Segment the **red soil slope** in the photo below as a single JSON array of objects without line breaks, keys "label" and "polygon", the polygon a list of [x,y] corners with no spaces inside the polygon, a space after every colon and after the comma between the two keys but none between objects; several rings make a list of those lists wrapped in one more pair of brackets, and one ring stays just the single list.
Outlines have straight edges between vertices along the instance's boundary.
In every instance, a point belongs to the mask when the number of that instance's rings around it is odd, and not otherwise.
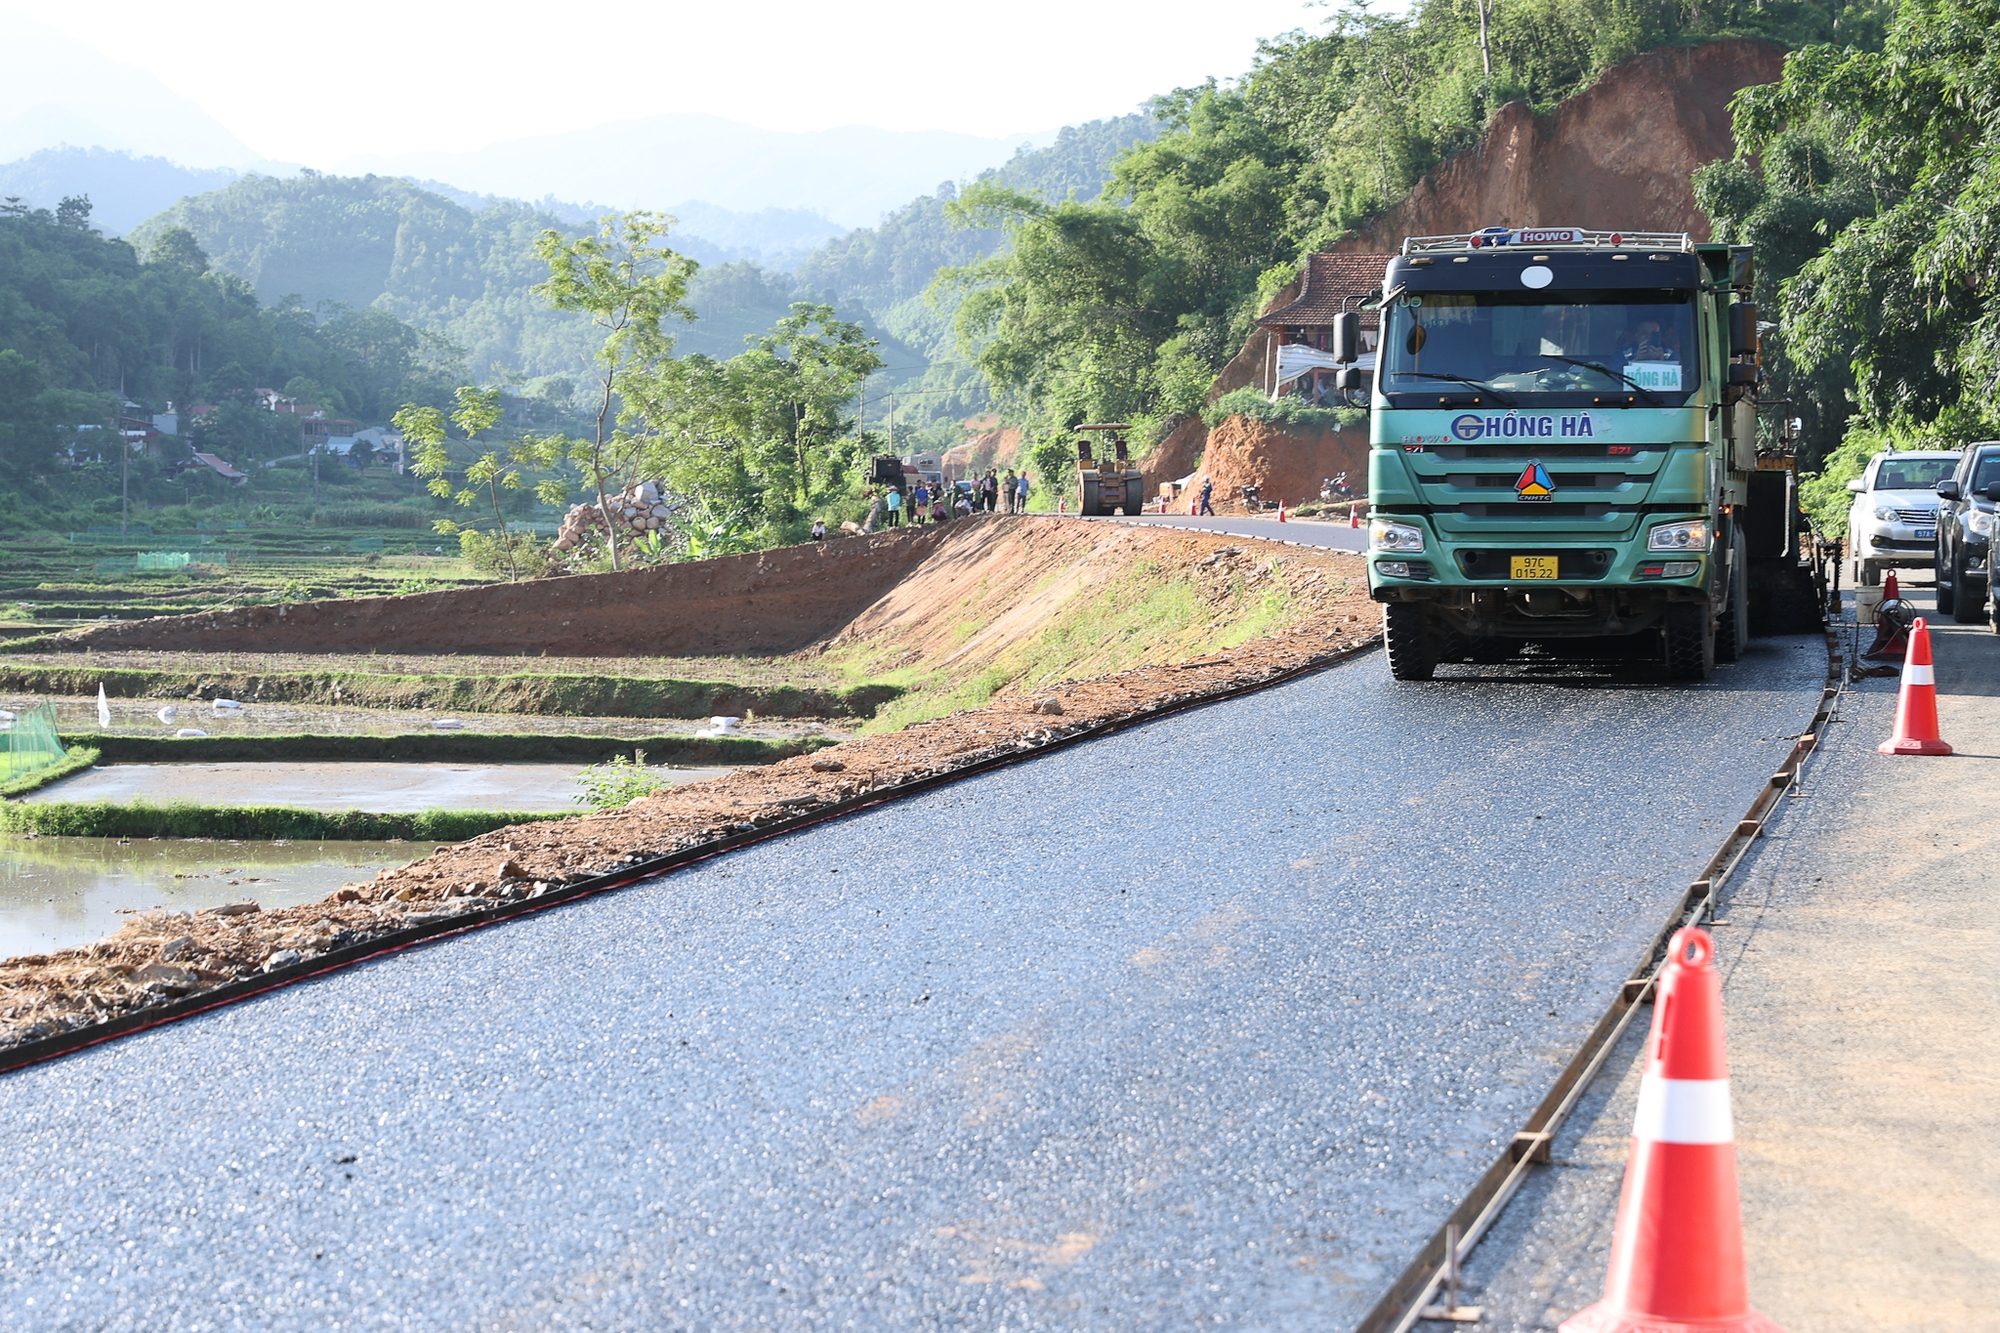
[{"label": "red soil slope", "polygon": [[1217,499],[1236,499],[1243,485],[1258,485],[1263,499],[1293,506],[1317,499],[1323,481],[1345,470],[1357,491],[1364,489],[1367,464],[1367,433],[1363,427],[1335,430],[1288,427],[1279,423],[1230,416],[1209,433],[1201,471],[1213,480]]},{"label": "red soil slope", "polygon": [[1464,232],[1488,225],[1553,226],[1687,232],[1699,241],[1709,239],[1708,221],[1695,205],[1689,176],[1697,167],[1734,153],[1728,102],[1741,87],[1775,81],[1782,73],[1784,49],[1767,41],[1740,39],[1656,51],[1619,63],[1588,89],[1539,118],[1519,101],[1500,108],[1479,145],[1451,159],[1413,189],[1404,201],[1336,248],[1345,251],[1394,251],[1404,236]]}]

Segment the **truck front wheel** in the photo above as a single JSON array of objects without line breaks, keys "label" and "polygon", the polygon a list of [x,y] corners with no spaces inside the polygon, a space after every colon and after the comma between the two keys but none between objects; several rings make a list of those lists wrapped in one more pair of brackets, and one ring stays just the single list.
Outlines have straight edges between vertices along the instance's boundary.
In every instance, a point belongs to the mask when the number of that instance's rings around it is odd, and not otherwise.
[{"label": "truck front wheel", "polygon": [[1715,667],[1715,626],[1712,611],[1708,603],[1676,602],[1667,604],[1663,625],[1665,648],[1665,665],[1672,680],[1705,681]]},{"label": "truck front wheel", "polygon": [[1392,602],[1384,604],[1384,637],[1391,674],[1396,680],[1423,681],[1432,679],[1439,660],[1430,633],[1424,608],[1421,604]]}]

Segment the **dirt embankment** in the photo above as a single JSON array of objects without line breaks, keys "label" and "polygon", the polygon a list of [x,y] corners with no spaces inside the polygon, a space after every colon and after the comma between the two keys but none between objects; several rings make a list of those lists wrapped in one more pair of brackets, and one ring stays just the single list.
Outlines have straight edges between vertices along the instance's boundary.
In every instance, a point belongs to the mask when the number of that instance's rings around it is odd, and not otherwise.
[{"label": "dirt embankment", "polygon": [[[369,653],[457,653],[570,657],[762,655],[793,652],[830,635],[906,578],[960,528],[949,523],[940,528],[913,528],[691,563],[401,596],[313,601],[101,625],[56,638],[61,649]],[[967,527],[1001,520],[981,518],[958,521]]]},{"label": "dirt embankment", "polygon": [[[382,941],[407,928],[444,925],[540,896],[631,864],[882,797],[906,785],[1030,752],[1071,735],[1255,684],[1369,644],[1379,625],[1356,556],[1188,533],[1054,518],[953,526],[907,545],[929,551],[921,569],[848,619],[824,653],[860,653],[959,682],[986,706],[917,719],[897,732],[858,737],[810,755],[659,793],[614,812],[510,828],[464,842],[313,904],[294,908],[146,915],[97,945],[0,963],[0,1047],[69,1034],[266,972],[309,971],[320,956]],[[890,547],[881,558],[900,563],[903,550]]]},{"label": "dirt embankment", "polygon": [[1213,480],[1217,497],[1235,498],[1245,484],[1259,486],[1262,499],[1295,506],[1318,498],[1323,482],[1344,471],[1357,494],[1366,488],[1368,443],[1366,427],[1329,429],[1300,427],[1231,415],[1209,433],[1202,472]]}]

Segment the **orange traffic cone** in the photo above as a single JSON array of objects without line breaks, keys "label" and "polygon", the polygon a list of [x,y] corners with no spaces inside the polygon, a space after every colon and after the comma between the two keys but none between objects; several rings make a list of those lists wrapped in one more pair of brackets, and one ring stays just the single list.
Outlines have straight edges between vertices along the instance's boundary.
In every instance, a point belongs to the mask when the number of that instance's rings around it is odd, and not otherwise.
[{"label": "orange traffic cone", "polygon": [[1954,751],[1939,735],[1933,663],[1926,620],[1918,618],[1912,624],[1903,672],[1893,735],[1877,747],[1882,754],[1949,755]]},{"label": "orange traffic cone", "polygon": [[1357,505],[1350,503],[1350,517],[1349,528],[1357,528],[1360,526],[1359,519],[1359,510]]},{"label": "orange traffic cone", "polygon": [[1278,504],[1277,522],[1283,523],[1287,521],[1284,502],[1281,499]]},{"label": "orange traffic cone", "polygon": [[1885,572],[1882,600],[1886,602],[1900,600],[1899,583],[1894,569]]},{"label": "orange traffic cone", "polygon": [[1783,1333],[1776,1323],[1749,1308],[1722,1017],[1720,976],[1713,964],[1714,942],[1704,930],[1689,928],[1677,932],[1658,978],[1651,1036],[1616,1224],[1604,1298],[1561,1324],[1561,1333]]}]

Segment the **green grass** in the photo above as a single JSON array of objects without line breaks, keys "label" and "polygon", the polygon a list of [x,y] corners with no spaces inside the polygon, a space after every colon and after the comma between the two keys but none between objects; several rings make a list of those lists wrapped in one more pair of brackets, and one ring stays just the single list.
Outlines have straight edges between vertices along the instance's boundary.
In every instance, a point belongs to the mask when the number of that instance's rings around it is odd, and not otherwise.
[{"label": "green grass", "polygon": [[1059,607],[1039,634],[1002,654],[998,660],[963,676],[930,668],[884,668],[899,648],[894,644],[830,655],[838,666],[902,688],[901,696],[879,707],[862,732],[885,732],[985,704],[1009,689],[1032,695],[1071,680],[1112,673],[1161,658],[1161,648],[1172,646],[1170,657],[1196,656],[1223,650],[1283,627],[1296,613],[1298,603],[1279,579],[1252,589],[1240,573],[1233,578],[1219,605],[1187,573],[1142,559],[1112,581],[1089,583]]},{"label": "green grass", "polygon": [[89,802],[8,803],[0,806],[0,827],[9,832],[71,837],[196,838],[248,840],[430,840],[455,843],[509,825],[571,817],[563,814],[486,811],[437,810],[406,814],[377,814],[355,811],[324,812],[276,806],[204,806],[191,803]]},{"label": "green grass", "polygon": [[77,744],[69,744],[64,759],[41,769],[29,772],[0,784],[0,799],[16,798],[88,769],[100,761],[100,749]]},{"label": "green grass", "polygon": [[298,762],[493,762],[602,763],[637,750],[644,751],[652,763],[685,766],[751,766],[771,763],[836,743],[821,736],[779,741],[750,737],[705,738],[666,736],[644,738],[457,732],[398,735],[274,735],[192,738],[112,735],[64,738],[74,749],[84,740],[101,752],[103,763]]},{"label": "green grass", "polygon": [[718,682],[630,676],[523,673],[488,676],[453,674],[404,675],[361,671],[257,672],[182,671],[105,667],[77,656],[70,666],[0,661],[0,693],[84,696],[95,694],[100,683],[112,697],[182,699],[220,694],[241,701],[565,716],[693,719],[723,712],[771,717],[868,717],[901,693],[900,687],[874,682],[829,690],[781,685],[757,687]]}]

